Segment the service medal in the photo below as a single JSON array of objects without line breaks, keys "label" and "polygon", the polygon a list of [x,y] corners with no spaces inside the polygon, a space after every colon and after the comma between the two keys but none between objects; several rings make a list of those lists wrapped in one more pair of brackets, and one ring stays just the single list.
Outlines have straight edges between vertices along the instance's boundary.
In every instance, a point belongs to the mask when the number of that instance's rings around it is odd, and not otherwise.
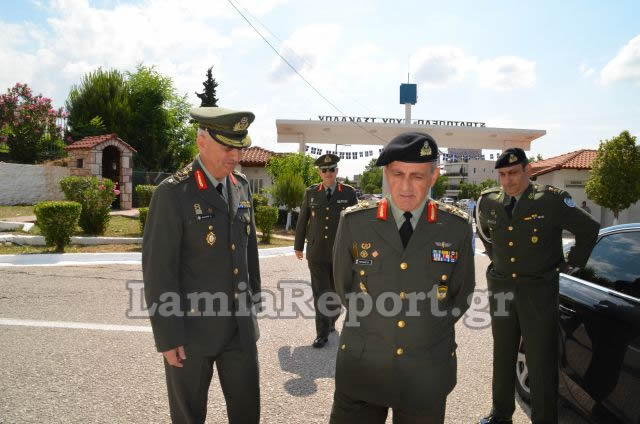
[{"label": "service medal", "polygon": [[531,242],[534,244],[536,244],[538,241],[540,239],[536,236],[532,236],[531,238]]},{"label": "service medal", "polygon": [[206,238],[206,242],[210,245],[208,246],[212,246],[214,245],[216,241],[216,237],[214,233],[211,231],[207,234]]},{"label": "service medal", "polygon": [[444,300],[446,297],[448,289],[448,286],[444,285],[439,285],[437,289],[437,299],[440,301]]}]

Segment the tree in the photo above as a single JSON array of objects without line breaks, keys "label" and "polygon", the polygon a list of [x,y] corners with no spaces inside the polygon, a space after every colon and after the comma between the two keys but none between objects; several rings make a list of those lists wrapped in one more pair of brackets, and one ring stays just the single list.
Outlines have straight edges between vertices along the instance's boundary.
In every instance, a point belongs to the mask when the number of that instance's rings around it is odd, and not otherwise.
[{"label": "tree", "polygon": [[31,89],[26,84],[16,83],[14,87],[8,89],[6,94],[0,95],[0,136],[9,148],[9,157],[17,162],[32,164],[40,160],[62,156],[64,152],[64,144],[62,140],[62,126],[56,122],[66,116],[62,109],[56,110],[52,107],[50,98],[44,97],[40,94],[34,96]]},{"label": "tree", "polygon": [[295,154],[288,154],[273,156],[267,164],[266,168],[274,183],[277,181],[280,175],[289,173],[298,175],[302,178],[304,186],[307,187],[322,180],[321,179],[315,167],[314,160],[311,156],[301,153]]},{"label": "tree", "polygon": [[366,193],[380,193],[382,189],[383,181],[383,168],[376,166],[377,158],[374,158],[367,164],[361,178],[359,182],[360,185]]},{"label": "tree", "polygon": [[291,220],[292,210],[301,204],[306,188],[302,177],[295,173],[288,171],[283,173],[282,173],[276,178],[275,183],[271,190],[275,203],[286,207],[288,212],[287,216],[287,220],[285,228],[288,231],[291,225]]},{"label": "tree", "polygon": [[432,188],[432,195],[431,193],[432,198],[437,199],[441,198],[445,193],[448,185],[448,177],[445,175],[440,175],[437,179]]},{"label": "tree", "polygon": [[[96,135],[96,131],[105,131],[97,134],[116,133],[127,142],[133,145],[132,140],[127,139],[128,129],[131,124],[131,108],[126,76],[125,74],[115,69],[106,71],[99,67],[97,70],[84,75],[79,85],[73,85],[66,100],[65,105],[68,112],[68,124],[70,128],[68,135],[73,140],[78,140],[84,137]],[[98,127],[91,124],[92,120],[98,120],[103,124]]]},{"label": "tree", "polygon": [[170,78],[162,75],[152,67],[138,65],[135,72],[105,71],[99,69],[84,76],[80,85],[73,86],[66,103],[69,114],[70,136],[75,140],[103,130],[103,133],[114,133],[137,150],[134,160],[136,168],[172,172],[193,159],[197,151],[195,140],[196,125],[189,123],[189,105],[186,95],[179,97]]},{"label": "tree", "polygon": [[617,224],[619,212],[625,209],[640,200],[640,147],[636,145],[636,137],[630,135],[629,131],[623,131],[618,136],[600,143],[596,157],[592,164],[592,169],[585,188],[588,198],[600,205],[611,210],[614,215],[614,225]]},{"label": "tree", "polygon": [[459,198],[466,199],[472,199],[477,200],[482,192],[488,188],[496,186],[498,182],[488,179],[479,184],[461,182],[460,187]]},{"label": "tree", "polygon": [[534,157],[534,156],[528,158],[529,162],[531,163],[544,160],[542,159],[544,158],[540,155],[542,154],[536,154],[538,155]]},{"label": "tree", "polygon": [[201,93],[195,93],[197,97],[201,99],[200,107],[217,107],[216,89],[218,86],[218,84],[212,76],[212,67],[208,68],[206,75],[206,80],[202,83],[204,87],[204,91]]}]

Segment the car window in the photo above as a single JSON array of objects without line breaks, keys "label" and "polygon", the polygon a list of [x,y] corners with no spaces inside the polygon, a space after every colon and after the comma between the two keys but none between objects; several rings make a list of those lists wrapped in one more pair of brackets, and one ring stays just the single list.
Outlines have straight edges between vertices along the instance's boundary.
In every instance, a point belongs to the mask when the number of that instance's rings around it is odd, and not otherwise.
[{"label": "car window", "polygon": [[580,278],[640,299],[640,252],[640,231],[615,233],[605,236],[600,239],[594,248],[585,268],[577,274]]}]

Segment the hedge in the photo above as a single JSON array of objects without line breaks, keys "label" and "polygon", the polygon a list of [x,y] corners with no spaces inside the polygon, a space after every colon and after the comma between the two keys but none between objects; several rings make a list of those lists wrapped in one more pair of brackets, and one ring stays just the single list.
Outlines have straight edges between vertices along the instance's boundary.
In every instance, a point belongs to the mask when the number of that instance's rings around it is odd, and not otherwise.
[{"label": "hedge", "polygon": [[74,231],[81,213],[82,205],[76,202],[68,201],[47,201],[36,204],[34,211],[37,218],[37,224],[45,238],[47,246],[51,246],[55,245],[57,251],[63,252],[65,246],[69,244],[71,240],[71,236]]}]

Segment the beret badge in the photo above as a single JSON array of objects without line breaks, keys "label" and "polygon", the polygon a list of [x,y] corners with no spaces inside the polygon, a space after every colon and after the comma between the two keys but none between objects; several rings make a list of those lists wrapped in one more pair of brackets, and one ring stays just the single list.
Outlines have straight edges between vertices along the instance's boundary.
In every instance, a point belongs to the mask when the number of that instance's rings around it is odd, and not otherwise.
[{"label": "beret badge", "polygon": [[510,154],[508,161],[510,163],[514,163],[518,161],[518,159],[516,155],[514,154]]},{"label": "beret badge", "polygon": [[432,154],[432,150],[428,142],[429,141],[425,141],[423,146],[420,151],[420,156],[428,156]]}]

